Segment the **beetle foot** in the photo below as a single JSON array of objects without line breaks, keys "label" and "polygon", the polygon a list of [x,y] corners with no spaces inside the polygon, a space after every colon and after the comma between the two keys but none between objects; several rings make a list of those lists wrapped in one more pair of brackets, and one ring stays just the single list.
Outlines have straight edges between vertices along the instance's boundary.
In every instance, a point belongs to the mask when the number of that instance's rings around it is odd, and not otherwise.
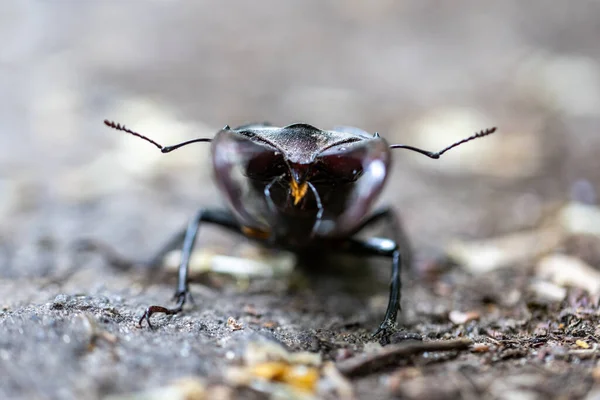
[{"label": "beetle foot", "polygon": [[181,301],[181,307],[188,299],[192,306],[196,304],[192,295],[188,288],[184,291],[179,291],[179,290],[174,293],[173,298],[177,303],[178,305]]},{"label": "beetle foot", "polygon": [[148,307],[138,322],[138,325],[141,329],[144,319],[150,329],[154,329],[154,327],[150,321],[150,317],[154,314],[158,313],[162,313],[166,315],[174,315],[182,311],[184,305],[187,297],[192,295],[186,290],[184,291],[178,291],[175,293],[175,297],[177,300],[175,307],[169,308],[162,306],[155,305]]},{"label": "beetle foot", "polygon": [[378,329],[372,334],[371,338],[373,339],[378,336],[381,336],[381,339],[384,340],[394,333],[397,329],[396,327],[396,323],[395,319],[390,318],[386,318],[380,325]]}]

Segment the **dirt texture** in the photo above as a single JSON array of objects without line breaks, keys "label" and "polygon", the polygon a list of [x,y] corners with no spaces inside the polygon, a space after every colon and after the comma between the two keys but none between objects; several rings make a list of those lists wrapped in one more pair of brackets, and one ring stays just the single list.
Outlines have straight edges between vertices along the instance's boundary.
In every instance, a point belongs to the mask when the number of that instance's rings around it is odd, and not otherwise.
[{"label": "dirt texture", "polygon": [[[593,399],[600,396],[600,223],[596,197],[600,182],[600,55],[599,2],[502,1],[495,4],[475,1],[269,1],[257,2],[163,2],[8,2],[0,4],[0,138],[0,399],[250,398],[437,399]],[[212,179],[208,145],[196,144],[164,156],[148,143],[102,125],[108,117],[165,144],[214,135],[221,127],[265,120],[279,126],[302,121],[326,129],[345,124],[378,133],[392,143],[403,143],[435,151],[477,131],[497,126],[497,134],[457,148],[435,161],[399,148],[381,202],[397,210],[412,241],[415,264],[403,270],[402,309],[397,333],[372,338],[387,305],[390,264],[387,260],[316,255],[303,264],[285,254],[266,255],[245,239],[211,226],[201,228],[197,244],[204,257],[227,256],[238,263],[249,258],[275,267],[273,276],[199,272],[190,287],[193,299],[178,316],[153,316],[154,330],[137,323],[148,305],[172,305],[176,274],[167,268],[114,268],[99,254],[77,252],[73,245],[83,238],[101,241],[128,260],[146,260],[201,207],[224,206]],[[362,235],[387,235],[379,227]]]}]

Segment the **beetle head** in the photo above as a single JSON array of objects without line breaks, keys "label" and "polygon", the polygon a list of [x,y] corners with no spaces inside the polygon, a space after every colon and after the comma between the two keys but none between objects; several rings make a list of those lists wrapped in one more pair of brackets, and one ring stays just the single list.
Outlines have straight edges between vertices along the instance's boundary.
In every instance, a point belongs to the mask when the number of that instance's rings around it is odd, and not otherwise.
[{"label": "beetle head", "polygon": [[[265,126],[252,126],[241,129],[232,130],[231,132],[247,139],[255,146],[249,144],[247,148],[256,147],[249,156],[245,175],[252,179],[275,179],[277,184],[287,183],[294,207],[298,205],[306,196],[309,191],[309,182],[314,175],[319,172],[316,166],[321,162],[316,158],[328,149],[345,144],[360,141],[362,137],[344,132],[328,131],[323,131],[307,124],[295,124],[280,128]],[[217,145],[212,148],[217,150]]]},{"label": "beetle head", "polygon": [[295,124],[280,128],[259,124],[246,125],[233,130],[226,125],[214,138],[200,138],[169,146],[163,146],[149,138],[126,128],[122,125],[106,120],[105,124],[112,128],[129,133],[151,143],[165,153],[195,142],[212,142],[213,169],[217,183],[233,211],[244,226],[267,233],[274,227],[283,230],[282,236],[312,237],[317,230],[320,235],[337,235],[351,232],[365,216],[384,185],[391,160],[390,149],[403,148],[437,159],[447,151],[464,143],[494,133],[496,128],[485,130],[453,144],[436,153],[406,145],[396,144],[391,146],[376,133],[372,135],[355,128],[340,128],[334,131],[324,131],[307,124]]},{"label": "beetle head", "polygon": [[[231,207],[246,224],[257,227],[300,225],[300,221],[280,223],[281,218],[295,217],[308,221],[321,220],[322,215],[328,216],[332,212],[339,216],[345,209],[355,216],[352,210],[367,209],[382,187],[389,160],[389,147],[381,138],[375,138],[365,132],[323,131],[307,124],[295,124],[282,128],[258,126],[221,130],[214,139],[212,151],[215,180]],[[371,161],[381,162],[383,173],[371,176],[373,171]],[[365,171],[368,176],[360,185],[349,188]],[[354,199],[358,200],[356,207],[347,207],[347,203]],[[336,221],[324,222],[323,227],[335,225]],[[332,205],[332,199],[336,200],[336,206]],[[309,236],[310,230],[304,236]]]}]

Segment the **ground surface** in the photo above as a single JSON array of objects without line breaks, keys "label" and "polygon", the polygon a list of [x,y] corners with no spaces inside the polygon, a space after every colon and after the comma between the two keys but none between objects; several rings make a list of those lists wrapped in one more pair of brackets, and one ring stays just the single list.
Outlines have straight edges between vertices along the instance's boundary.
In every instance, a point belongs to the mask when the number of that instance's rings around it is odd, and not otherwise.
[{"label": "ground surface", "polygon": [[[383,2],[368,7],[357,1],[217,5],[162,2],[115,5],[63,1],[50,4],[0,6],[0,38],[4,37],[0,65],[0,134],[3,141],[0,156],[0,398],[99,398],[164,387],[189,376],[225,393],[233,386],[226,378],[229,366],[243,364],[247,343],[277,341],[292,351],[309,351],[336,362],[379,350],[369,337],[385,310],[389,266],[383,261],[337,260],[308,272],[298,269],[290,276],[244,280],[210,274],[191,287],[196,302],[176,317],[156,316],[156,330],[138,329],[137,320],[149,304],[167,304],[174,290],[173,276],[135,270],[115,271],[98,257],[74,258],[70,245],[82,237],[102,240],[130,259],[145,259],[200,206],[222,204],[210,177],[209,149],[199,146],[161,157],[152,146],[103,127],[102,119],[115,119],[166,144],[211,134],[223,125],[268,120],[276,124],[304,121],[326,128],[342,124],[379,132],[386,138],[435,150],[478,130],[497,125],[500,136],[436,161],[421,160],[417,154],[396,153],[395,166],[381,201],[400,211],[418,256],[413,273],[405,272],[401,329],[425,341],[469,338],[475,343],[466,350],[413,354],[351,378],[353,394],[359,398],[593,398],[597,378],[598,297],[577,286],[542,299],[530,286],[538,280],[538,253],[516,258],[509,266],[484,272],[445,263],[447,244],[455,239],[476,240],[537,228],[569,199],[594,204],[600,180],[598,123],[600,119],[600,58],[597,3],[547,7],[547,2],[504,2],[489,9],[480,2]],[[203,248],[230,255],[246,246],[244,241],[210,227],[199,234]],[[566,251],[599,268],[596,238],[588,238],[584,245],[571,237],[544,252]],[[266,394],[240,387],[239,397],[260,398]],[[391,335],[390,342],[402,342],[406,334]],[[244,326],[237,331],[227,318],[232,317]]]}]

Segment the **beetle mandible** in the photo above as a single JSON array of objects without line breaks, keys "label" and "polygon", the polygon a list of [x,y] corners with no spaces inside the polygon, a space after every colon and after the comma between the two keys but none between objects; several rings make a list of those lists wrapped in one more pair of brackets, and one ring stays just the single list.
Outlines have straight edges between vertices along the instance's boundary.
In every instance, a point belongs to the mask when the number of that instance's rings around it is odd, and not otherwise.
[{"label": "beetle mandible", "polygon": [[[268,124],[249,124],[233,129],[226,125],[212,138],[198,138],[170,146],[164,146],[119,124],[105,120],[107,126],[134,135],[151,143],[165,154],[195,142],[211,142],[212,165],[216,184],[228,204],[228,209],[201,208],[190,221],[186,229],[179,233],[152,259],[159,260],[169,251],[183,243],[174,307],[149,306],[139,321],[139,326],[145,319],[151,328],[150,318],[154,313],[175,314],[181,311],[189,294],[188,281],[188,266],[198,230],[202,223],[215,224],[265,244],[297,251],[313,247],[365,256],[383,256],[391,259],[392,269],[388,306],[383,320],[374,335],[394,327],[400,306],[401,270],[401,250],[410,252],[400,246],[405,236],[396,213],[389,207],[370,213],[371,207],[386,183],[392,159],[391,149],[409,149],[436,160],[448,150],[467,142],[494,133],[496,128],[487,129],[455,143],[438,152],[432,152],[401,144],[390,145],[378,133],[370,134],[356,128],[343,127],[336,130],[321,130],[308,124],[300,123],[277,128]],[[392,238],[356,239],[355,235],[365,228],[379,222],[387,223],[391,227]],[[403,263],[410,263],[405,255]]]}]

